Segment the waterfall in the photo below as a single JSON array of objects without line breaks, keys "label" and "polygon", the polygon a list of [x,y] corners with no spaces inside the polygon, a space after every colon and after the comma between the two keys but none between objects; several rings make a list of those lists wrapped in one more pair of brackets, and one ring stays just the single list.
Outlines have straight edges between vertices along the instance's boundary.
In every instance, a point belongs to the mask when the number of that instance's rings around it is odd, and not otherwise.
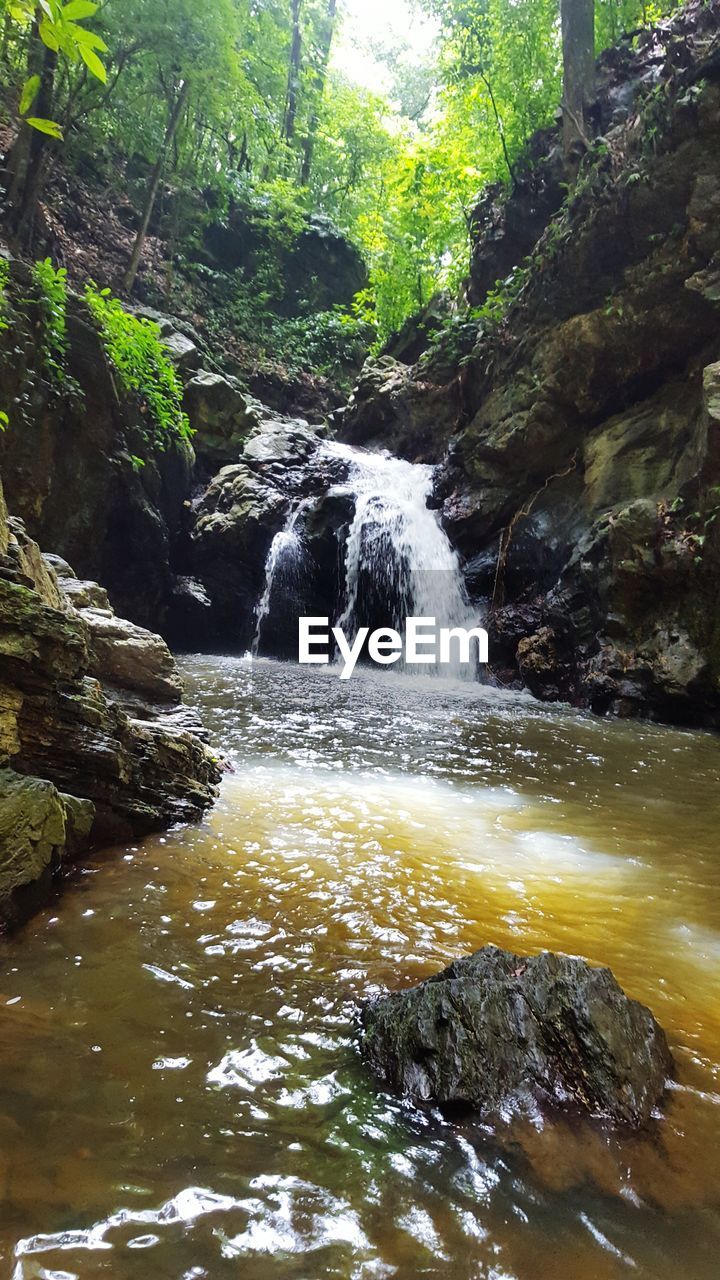
[{"label": "waterfall", "polygon": [[302,575],[304,549],[302,537],[298,528],[298,523],[307,504],[304,500],[290,513],[285,528],[276,534],[272,541],[266,562],[264,590],[256,609],[256,623],[252,649],[253,656],[258,656],[260,649],[263,626],[269,616],[274,595],[277,590],[291,592],[299,587]]},{"label": "waterfall", "polygon": [[[385,454],[363,452],[335,443],[324,446],[328,455],[346,460],[350,469],[344,489],[355,496],[355,511],[348,535],[345,554],[345,596],[338,624],[351,635],[362,625],[386,625],[403,633],[407,616],[435,616],[439,627],[469,627],[478,623],[467,599],[459,558],[443,530],[437,513],[428,507],[435,469],[431,466],[411,463]],[[461,674],[459,663],[450,673]]]},{"label": "waterfall", "polygon": [[[325,498],[347,500],[347,515],[336,551],[342,558],[339,599],[335,605],[335,624],[351,637],[363,626],[392,628],[403,634],[407,617],[435,617],[438,627],[473,627],[478,621],[468,602],[459,559],[444,532],[437,513],[428,507],[434,468],[332,442],[321,445],[316,456],[319,462],[344,475],[317,498],[303,498],[291,513],[284,529],[274,537],[267,557],[264,590],[257,607],[253,654],[259,654],[270,614],[290,617],[297,602],[304,602],[298,612],[311,615],[328,613],[327,603],[318,604],[328,584],[319,582],[312,547],[305,535],[305,521],[311,519],[313,506]],[[473,673],[457,664],[444,669],[449,675],[471,677]]]}]

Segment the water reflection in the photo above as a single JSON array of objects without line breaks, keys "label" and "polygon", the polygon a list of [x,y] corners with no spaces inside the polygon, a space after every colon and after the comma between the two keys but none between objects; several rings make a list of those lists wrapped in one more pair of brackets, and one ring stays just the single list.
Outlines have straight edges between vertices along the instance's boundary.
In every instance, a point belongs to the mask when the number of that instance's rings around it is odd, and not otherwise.
[{"label": "water reflection", "polygon": [[[701,1280],[716,1275],[720,1170],[720,866],[717,859],[718,743],[712,736],[598,721],[485,691],[383,680],[347,682],[286,667],[214,659],[185,661],[196,696],[236,767],[207,823],[114,852],[84,870],[59,905],[2,948],[0,1046],[0,1247],[12,1280],[34,1277],[221,1277],[242,1271],[257,1280],[421,1276],[604,1280],[624,1275]],[[520,1124],[500,1135],[472,1122],[454,1126],[375,1093],[353,1051],[353,1020],[359,1001],[376,987],[408,984],[488,940],[520,950],[551,946],[611,965],[630,993],[649,1002],[669,1032],[680,1068],[666,1117],[648,1138],[617,1139],[596,1126]]]}]

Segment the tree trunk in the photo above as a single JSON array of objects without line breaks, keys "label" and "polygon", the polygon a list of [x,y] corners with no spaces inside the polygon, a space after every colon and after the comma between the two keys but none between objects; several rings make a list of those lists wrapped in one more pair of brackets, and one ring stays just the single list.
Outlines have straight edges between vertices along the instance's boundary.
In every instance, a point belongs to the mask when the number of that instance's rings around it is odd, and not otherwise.
[{"label": "tree trunk", "polygon": [[[48,146],[51,140],[49,135],[22,123],[21,132],[15,145],[20,147],[19,166],[24,162],[24,179],[19,168],[15,171],[10,193],[10,198],[14,208],[11,226],[18,244],[28,249],[32,241],[36,214],[43,183]],[[55,77],[57,65],[57,53],[42,45],[42,64],[39,72],[41,81],[37,96],[32,108],[32,115],[45,119],[53,119]]]},{"label": "tree trunk", "polygon": [[563,144],[566,158],[571,165],[577,165],[589,141],[589,107],[594,97],[595,59],[594,52],[594,0],[561,0],[561,17],[564,73],[563,88]]},{"label": "tree trunk", "polygon": [[307,186],[311,175],[320,112],[325,86],[336,21],[337,7],[337,0],[328,0],[326,13],[322,25],[318,42],[318,61],[315,78],[313,110],[304,144],[302,168],[300,182],[302,186]]},{"label": "tree trunk", "polygon": [[123,288],[130,294],[133,289],[160,183],[168,151],[172,143],[187,100],[189,89],[189,80],[182,82],[168,121],[162,147],[151,175],[141,221],[132,250],[129,262],[123,281]]},{"label": "tree trunk", "polygon": [[302,0],[292,0],[292,37],[290,53],[286,102],[283,130],[284,139],[289,143],[294,139],[296,125],[299,95],[302,46],[301,15],[301,8]]}]

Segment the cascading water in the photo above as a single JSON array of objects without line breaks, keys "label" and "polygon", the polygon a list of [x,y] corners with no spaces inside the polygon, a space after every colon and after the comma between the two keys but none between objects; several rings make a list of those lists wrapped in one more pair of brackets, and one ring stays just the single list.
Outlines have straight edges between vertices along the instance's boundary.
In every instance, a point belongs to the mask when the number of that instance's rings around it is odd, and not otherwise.
[{"label": "cascading water", "polygon": [[340,444],[329,444],[325,448],[330,455],[348,460],[350,470],[346,487],[355,495],[355,512],[347,539],[345,559],[345,600],[338,624],[350,633],[368,624],[367,607],[374,598],[381,600],[381,620],[402,632],[408,616],[434,616],[440,626],[471,626],[475,620],[466,595],[459,559],[443,530],[436,513],[428,507],[434,468],[379,454],[365,453]]},{"label": "cascading water", "polygon": [[298,527],[307,502],[301,502],[291,513],[284,529],[276,534],[271,544],[266,563],[264,590],[256,609],[256,624],[252,650],[253,657],[259,655],[263,627],[270,614],[273,597],[276,591],[293,592],[297,590],[302,578],[304,549],[302,536]]},{"label": "cascading water", "polygon": [[[434,470],[431,466],[411,463],[386,454],[372,453],[334,442],[322,445],[317,454],[319,464],[344,470],[344,478],[325,491],[325,498],[349,501],[350,524],[343,527],[344,548],[338,548],[344,562],[339,602],[334,622],[350,636],[362,627],[391,627],[403,634],[407,617],[434,617],[438,627],[474,627],[478,620],[467,600],[459,559],[442,528],[437,513],[428,507]],[[305,579],[306,613],[318,613],[311,581],[313,568],[303,529],[314,499],[304,498],[293,512],[284,530],[274,537],[266,563],[265,586],[258,608],[253,654],[260,652],[264,624],[281,599],[300,594]],[[447,675],[472,677],[472,669],[461,665],[459,659],[445,668]]]}]

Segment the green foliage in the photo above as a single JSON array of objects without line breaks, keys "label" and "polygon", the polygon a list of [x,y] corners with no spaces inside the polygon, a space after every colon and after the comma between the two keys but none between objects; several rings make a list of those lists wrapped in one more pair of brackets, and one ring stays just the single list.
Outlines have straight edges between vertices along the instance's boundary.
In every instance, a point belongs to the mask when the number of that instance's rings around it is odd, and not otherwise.
[{"label": "green foliage", "polygon": [[[59,55],[71,66],[83,67],[104,84],[107,79],[107,71],[98,53],[108,53],[108,46],[98,34],[81,25],[82,21],[95,16],[100,6],[92,0],[70,0],[64,5],[58,0],[7,0],[3,6],[8,22],[14,22],[23,30],[35,32],[44,46],[54,54]],[[27,114],[41,89],[41,76],[33,73],[24,81],[18,106],[18,113],[30,127],[42,133],[60,139],[64,136],[61,126],[53,120]]]},{"label": "green foliage", "polygon": [[[280,250],[294,239],[308,212],[324,214],[361,247],[370,267],[371,295],[366,305],[382,341],[442,289],[457,296],[467,271],[470,215],[481,189],[490,183],[509,183],[532,131],[553,123],[561,94],[561,42],[557,0],[413,0],[418,10],[432,14],[439,24],[438,45],[420,62],[405,37],[374,41],[373,53],[384,65],[388,90],[380,95],[352,83],[335,68],[329,51],[344,16],[326,0],[302,0],[294,42],[291,0],[103,0],[68,0],[0,0],[6,17],[3,76],[18,96],[21,116],[38,130],[67,136],[67,151],[110,182],[120,181],[138,207],[148,189],[148,173],[160,158],[165,165],[155,213],[182,263],[183,249],[201,247],[203,224],[243,206]],[[274,263],[261,259],[226,307],[229,319],[234,309],[241,336],[258,328],[283,292]],[[669,11],[676,0],[596,0],[596,41],[598,49]],[[50,119],[43,119],[41,74],[30,55],[34,19],[46,48],[61,55]],[[270,334],[291,354],[308,344],[324,362],[323,337],[299,326]],[[165,156],[163,139],[182,85],[184,108]],[[490,311],[502,312],[503,297],[489,300]],[[487,326],[498,318],[488,313],[479,320]],[[295,99],[292,122],[288,118],[289,98]],[[328,333],[336,320],[322,321]]]},{"label": "green foliage", "polygon": [[34,263],[32,274],[40,313],[41,335],[41,353],[44,366],[52,381],[58,386],[62,386],[65,380],[65,358],[67,347],[66,325],[67,305],[67,272],[65,268],[55,268],[51,259],[47,258]]},{"label": "green foliage", "polygon": [[[182,410],[182,384],[161,340],[159,327],[150,320],[137,317],[125,309],[117,298],[112,297],[108,289],[98,290],[92,282],[85,287],[85,302],[101,334],[106,353],[118,376],[119,385],[125,393],[139,397],[144,424],[142,432],[144,444],[165,449],[173,438],[189,439],[192,434],[187,417]],[[133,465],[143,460],[135,458]]]},{"label": "green foliage", "polygon": [[273,350],[291,372],[296,373],[306,370],[340,379],[347,368],[358,369],[375,336],[375,330],[368,320],[340,307],[292,320],[276,320],[273,326]]}]

